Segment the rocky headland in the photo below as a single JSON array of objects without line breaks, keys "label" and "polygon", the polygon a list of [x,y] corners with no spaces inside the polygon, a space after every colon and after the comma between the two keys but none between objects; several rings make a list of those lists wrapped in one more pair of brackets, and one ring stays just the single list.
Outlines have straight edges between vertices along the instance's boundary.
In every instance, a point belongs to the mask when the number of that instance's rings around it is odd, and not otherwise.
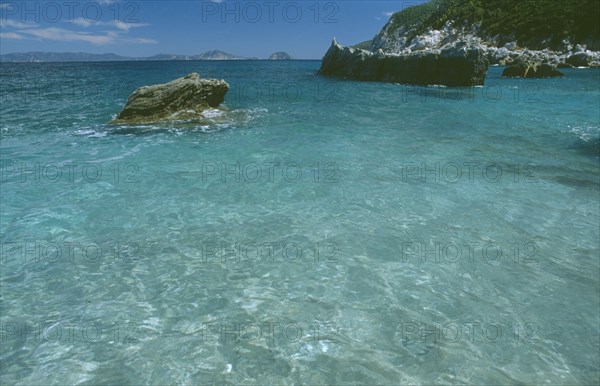
[{"label": "rocky headland", "polygon": [[352,47],[344,47],[334,42],[325,56],[319,73],[359,80],[385,81],[428,85],[435,84],[451,86],[474,84],[483,84],[488,65],[516,66],[503,76],[546,77],[562,76],[558,68],[585,67],[600,67],[600,2],[593,0],[585,0],[575,3],[557,0],[432,0],[421,5],[410,7],[394,14],[378,35],[374,39]]}]

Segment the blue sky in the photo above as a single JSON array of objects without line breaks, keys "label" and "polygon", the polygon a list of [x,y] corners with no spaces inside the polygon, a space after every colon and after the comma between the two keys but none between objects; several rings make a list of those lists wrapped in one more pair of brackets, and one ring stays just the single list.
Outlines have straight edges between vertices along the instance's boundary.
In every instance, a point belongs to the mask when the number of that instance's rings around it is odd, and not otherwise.
[{"label": "blue sky", "polygon": [[0,0],[0,53],[36,51],[110,53],[128,56],[149,56],[160,53],[193,55],[216,49],[243,56],[265,58],[277,51],[285,51],[297,59],[321,59],[334,36],[343,44],[348,45],[371,39],[387,22],[391,13],[423,2],[426,0],[386,1],[315,1],[259,0],[255,1],[217,0],[147,0],[139,1],[117,0],[102,0],[10,1]]}]

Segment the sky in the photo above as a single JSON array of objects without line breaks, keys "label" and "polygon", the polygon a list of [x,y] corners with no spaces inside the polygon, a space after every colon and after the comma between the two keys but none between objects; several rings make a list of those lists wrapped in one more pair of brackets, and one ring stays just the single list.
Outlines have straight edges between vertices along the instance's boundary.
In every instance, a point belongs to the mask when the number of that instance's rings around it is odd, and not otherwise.
[{"label": "sky", "polygon": [[328,1],[306,0],[293,1],[283,0],[143,0],[138,1],[120,0],[102,0],[10,1],[0,0],[0,54],[34,51],[61,52],[113,53],[125,56],[140,57],[164,54],[194,55],[213,50],[222,50],[238,56],[268,58],[273,52],[284,51],[297,59],[321,59],[334,37],[344,45],[353,45],[373,38],[388,21],[392,13],[421,3],[427,0],[383,1],[356,0]]}]

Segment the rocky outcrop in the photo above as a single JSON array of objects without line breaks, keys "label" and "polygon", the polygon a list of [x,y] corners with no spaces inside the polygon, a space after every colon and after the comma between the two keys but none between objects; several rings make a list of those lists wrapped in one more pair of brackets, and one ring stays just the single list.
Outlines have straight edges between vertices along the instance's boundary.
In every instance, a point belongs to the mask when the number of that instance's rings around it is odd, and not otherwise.
[{"label": "rocky outcrop", "polygon": [[519,65],[515,65],[505,68],[503,72],[502,77],[507,77],[512,78],[516,77],[527,78],[543,78],[562,77],[564,74],[561,72],[556,70],[556,66],[554,66],[547,64],[538,64],[534,65],[520,64]]},{"label": "rocky outcrop", "polygon": [[548,64],[552,66],[557,66],[561,68],[584,67],[600,67],[600,53],[587,50],[583,46],[577,45],[574,50],[568,43],[565,51],[552,51],[547,49],[541,50],[531,50],[522,48],[518,48],[515,44],[509,46],[508,44],[504,47],[499,48],[491,47],[487,47],[488,59],[492,65],[495,64],[506,66],[516,65],[528,62],[531,63],[537,63]]},{"label": "rocky outcrop", "polygon": [[269,60],[292,60],[292,57],[288,54],[285,52],[276,52],[269,57]]},{"label": "rocky outcrop", "polygon": [[215,80],[201,79],[199,74],[194,73],[165,84],[141,87],[130,96],[124,109],[111,124],[144,124],[168,121],[197,119],[203,117],[202,113],[207,109],[218,107],[224,100],[225,96],[229,89],[229,85],[223,80]]},{"label": "rocky outcrop", "polygon": [[341,46],[334,38],[331,46],[323,59],[319,74],[329,76],[337,76],[357,80],[391,82],[424,85],[468,86],[483,85],[488,67],[485,52],[478,47],[467,42],[460,42],[449,45],[437,50],[424,50],[402,54],[387,54],[380,50],[374,53],[369,51]]}]

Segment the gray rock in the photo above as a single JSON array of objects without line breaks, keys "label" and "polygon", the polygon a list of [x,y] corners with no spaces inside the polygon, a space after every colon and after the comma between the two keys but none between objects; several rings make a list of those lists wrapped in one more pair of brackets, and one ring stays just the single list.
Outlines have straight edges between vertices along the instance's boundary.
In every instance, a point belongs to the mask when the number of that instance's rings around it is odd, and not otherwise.
[{"label": "gray rock", "polygon": [[483,85],[488,67],[486,51],[478,47],[462,42],[436,50],[424,50],[397,55],[387,54],[380,50],[375,53],[366,50],[343,47],[334,39],[331,46],[323,59],[319,74],[327,76],[337,76],[357,80],[391,82],[424,85],[468,86]]},{"label": "gray rock", "polygon": [[573,66],[572,65],[568,63],[560,62],[557,66],[557,68],[573,68]]},{"label": "gray rock", "polygon": [[528,78],[541,78],[562,77],[564,74],[561,72],[556,70],[556,66],[554,66],[547,64],[538,64],[534,65],[520,64],[519,65],[515,65],[505,68],[503,72],[502,77],[507,77],[511,78],[515,77]]},{"label": "gray rock", "polygon": [[589,55],[585,52],[578,52],[574,54],[567,58],[566,63],[570,64],[575,67],[589,67],[594,58],[590,55]]},{"label": "gray rock", "polygon": [[200,74],[192,73],[183,78],[180,78],[166,84],[141,87],[130,96],[124,109],[111,124],[144,124],[167,121],[197,119],[203,117],[202,113],[207,109],[218,107],[224,100],[225,96],[229,89],[229,85],[223,80],[216,80],[200,79]]},{"label": "gray rock", "polygon": [[494,57],[490,57],[490,62],[496,64],[507,66],[518,65],[522,64],[526,65],[541,64],[547,64],[556,67],[559,63],[564,62],[563,54],[548,50],[543,50],[539,51],[526,49],[522,50],[508,51],[502,48],[501,48],[496,51],[496,55]]}]

